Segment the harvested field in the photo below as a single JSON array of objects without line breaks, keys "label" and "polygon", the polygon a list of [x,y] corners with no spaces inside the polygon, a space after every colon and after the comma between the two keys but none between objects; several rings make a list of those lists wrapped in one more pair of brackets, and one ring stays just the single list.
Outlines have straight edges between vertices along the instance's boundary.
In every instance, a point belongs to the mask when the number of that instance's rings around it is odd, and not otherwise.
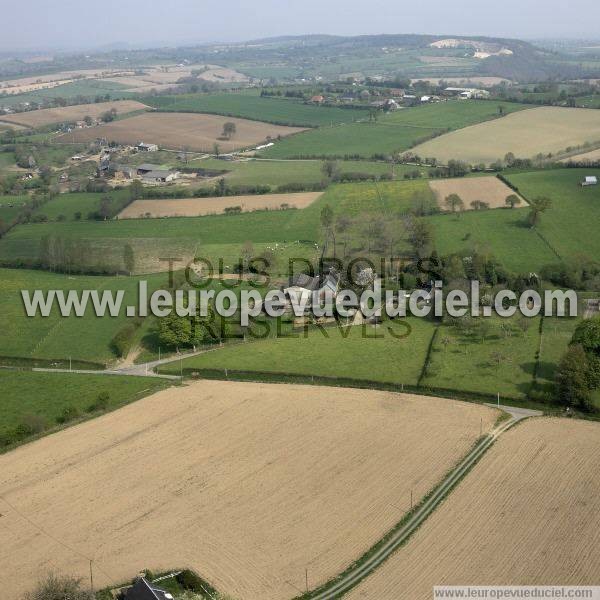
[{"label": "harvested field", "polygon": [[121,219],[127,219],[145,217],[191,217],[223,213],[227,207],[241,207],[242,212],[269,209],[280,209],[284,204],[292,208],[306,208],[321,196],[323,192],[306,192],[304,193],[276,194],[233,196],[202,198],[145,200],[137,200],[128,206],[117,216]]},{"label": "harvested field", "polygon": [[491,76],[474,76],[472,77],[431,77],[415,78],[411,79],[411,83],[414,83],[418,81],[426,81],[431,84],[438,85],[440,81],[444,81],[449,85],[460,85],[466,87],[473,85],[491,86],[498,85],[504,82],[511,84],[510,80],[504,78]]},{"label": "harvested field", "polygon": [[114,108],[118,114],[124,114],[149,108],[140,102],[129,100],[117,101],[100,103],[95,103],[31,111],[2,117],[2,121],[34,128],[56,123],[83,120],[85,116],[89,116],[93,118],[98,118],[104,113]]},{"label": "harvested field", "polygon": [[[472,209],[471,202],[476,201],[482,201],[488,203],[490,208],[497,208],[506,207],[505,201],[507,197],[515,192],[499,179],[490,175],[489,177],[459,178],[453,179],[431,180],[429,184],[437,199],[439,207],[443,210],[451,210],[444,203],[445,198],[451,194],[458,194],[463,201],[465,210]],[[526,202],[521,198],[523,206]]]},{"label": "harvested field", "polygon": [[[255,121],[213,115],[178,113],[148,113],[119,121],[92,128],[78,130],[65,137],[65,141],[88,142],[101,137],[124,144],[136,144],[142,140],[149,143],[155,143],[164,148],[180,149],[185,146],[194,151],[212,152],[214,143],[218,143],[221,150],[227,152],[253,146],[265,141],[268,137],[275,138],[301,132],[303,128],[279,126]],[[225,122],[232,122],[236,124],[236,132],[231,140],[221,139]]]},{"label": "harvested field", "polygon": [[[193,71],[200,71],[198,78],[202,80],[225,83],[238,82],[244,82],[248,81],[248,77],[238,72],[231,69],[215,65],[190,65],[185,67],[168,66],[164,68],[158,67],[150,67],[145,74],[139,75],[130,75],[128,74],[123,77],[112,77],[107,80],[126,85],[137,91],[149,89],[164,89],[176,85],[180,80],[193,77]],[[204,70],[205,66],[209,68]]]},{"label": "harvested field", "polygon": [[82,69],[77,70],[63,71],[51,74],[26,77],[22,78],[0,81],[0,89],[7,87],[28,86],[37,84],[82,78],[98,78],[106,76],[114,76],[123,70]]},{"label": "harvested field", "polygon": [[434,157],[443,162],[453,159],[460,159],[473,164],[484,163],[488,164],[502,158],[510,152],[521,158],[530,158],[540,153],[555,153],[590,142],[600,141],[600,111],[584,109],[552,107],[540,107],[509,114],[504,117],[448,133],[415,147],[411,151],[421,156]]},{"label": "harvested field", "polygon": [[[343,569],[395,524],[409,507],[411,488],[417,500],[430,490],[472,445],[479,435],[481,418],[486,431],[492,427],[498,412],[475,404],[363,390],[204,381],[186,387],[168,389],[89,422],[83,423],[0,456],[0,496],[2,537],[3,593],[8,597],[18,596],[42,573],[52,568],[85,577],[90,570],[85,556],[94,556],[96,585],[129,579],[142,568],[165,569],[188,564],[216,586],[242,600],[289,598],[304,588],[306,567],[311,588]],[[78,555],[48,537],[53,536],[82,555]]]},{"label": "harvested field", "polygon": [[22,94],[47,89],[51,89],[75,81],[72,79],[64,79],[55,81],[34,83],[18,85],[14,85],[9,87],[2,87],[0,84],[0,90],[4,93],[12,95]]},{"label": "harvested field", "polygon": [[433,585],[597,585],[600,570],[600,482],[597,475],[600,458],[600,423],[544,418],[528,421],[505,433],[475,468],[415,534],[413,538],[373,574],[347,596],[351,599],[397,598],[400,589],[402,598],[414,600],[431,600]]},{"label": "harvested field", "polygon": [[574,155],[564,159],[560,160],[561,163],[578,162],[583,162],[596,163],[600,161],[600,149],[596,149],[580,154]]}]

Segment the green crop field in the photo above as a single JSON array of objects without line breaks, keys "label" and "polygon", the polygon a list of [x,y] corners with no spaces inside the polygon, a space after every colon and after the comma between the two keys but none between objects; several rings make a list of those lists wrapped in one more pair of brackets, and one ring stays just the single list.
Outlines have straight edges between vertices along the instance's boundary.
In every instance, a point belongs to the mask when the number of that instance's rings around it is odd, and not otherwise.
[{"label": "green crop field", "polygon": [[[524,398],[531,388],[535,366],[535,359],[539,338],[539,319],[529,319],[520,322],[527,328],[525,332],[517,326],[517,319],[502,319],[498,318],[483,319],[490,325],[485,337],[475,329],[468,332],[462,331],[457,327],[441,325],[437,334],[426,376],[422,384],[438,387],[490,394],[499,394],[515,398]],[[506,330],[501,330],[501,324],[508,326]]]},{"label": "green crop field", "polygon": [[393,182],[387,181],[374,183],[370,182],[346,184],[341,184],[331,187],[321,199],[322,204],[328,203],[336,215],[344,215],[353,218],[370,215],[377,215],[392,222],[402,215],[408,213],[413,199],[417,197],[435,204],[435,198],[427,182],[423,180]]},{"label": "green crop field", "polygon": [[[600,188],[596,186],[583,187],[579,185],[586,175],[600,176],[600,169],[559,169],[511,175],[507,177],[526,198],[534,198],[538,196],[546,196],[552,200],[552,207],[542,215],[538,230],[564,260],[582,255],[592,258],[600,257],[600,237],[597,232],[600,221]],[[551,262],[558,262],[556,258]]]},{"label": "green crop field", "polygon": [[521,110],[525,106],[514,103],[479,101],[450,101],[404,109],[378,117],[377,122],[366,122],[346,124],[332,127],[326,127],[292,136],[277,143],[272,147],[262,152],[265,157],[274,158],[290,158],[298,156],[338,156],[353,155],[368,157],[380,153],[386,154],[407,150],[421,142],[448,131],[461,128],[495,118],[499,115],[499,106],[502,106],[505,113]]},{"label": "green crop field", "polygon": [[[0,269],[0,328],[3,333],[0,345],[0,356],[28,359],[69,359],[106,363],[116,358],[111,346],[111,338],[126,324],[125,304],[137,304],[137,289],[139,277],[112,277],[70,276],[39,271]],[[49,317],[26,317],[20,290],[39,290],[99,290],[124,290],[125,294],[121,314],[117,317],[96,317],[90,309],[83,318],[62,318],[55,306]],[[147,278],[149,290],[166,285],[167,275],[157,275]]]},{"label": "green crop field", "polygon": [[86,219],[89,213],[99,210],[101,199],[107,197],[111,199],[111,206],[114,211],[118,211],[122,207],[129,197],[129,192],[126,190],[114,190],[104,194],[83,192],[79,193],[70,193],[60,194],[34,211],[34,214],[44,214],[51,220],[55,220],[62,215],[67,220],[75,220],[75,214],[79,212],[82,219]]},{"label": "green crop field", "polygon": [[[341,329],[334,327],[319,331],[299,332],[297,337],[283,337],[236,345],[185,360],[182,365],[177,363],[163,367],[162,371],[178,374],[181,366],[185,369],[202,368],[234,369],[264,372],[291,373],[308,375],[351,378],[412,385],[416,384],[420,375],[434,328],[432,322],[422,319],[410,318],[405,321],[410,327],[410,333],[406,336],[408,329],[400,324],[385,324],[376,328],[359,326]],[[406,335],[402,339],[397,339],[387,331],[386,326],[391,327],[396,335]],[[343,338],[342,332],[348,336]]]},{"label": "green crop field", "polygon": [[72,412],[85,415],[101,393],[107,393],[109,397],[106,409],[111,410],[162,389],[168,384],[163,380],[139,377],[89,375],[74,373],[56,373],[21,371],[0,371],[0,386],[2,390],[2,419],[0,423],[0,448],[2,440],[11,441],[11,433],[19,426],[30,426],[33,421],[39,430],[54,427],[66,409],[76,409]]},{"label": "green crop field", "polygon": [[208,113],[249,119],[285,125],[312,127],[342,123],[349,123],[364,118],[367,113],[363,110],[321,106],[306,104],[296,99],[286,99],[256,96],[247,94],[230,94],[193,94],[173,96],[160,96],[145,98],[143,102],[160,110],[172,112],[191,112]]}]

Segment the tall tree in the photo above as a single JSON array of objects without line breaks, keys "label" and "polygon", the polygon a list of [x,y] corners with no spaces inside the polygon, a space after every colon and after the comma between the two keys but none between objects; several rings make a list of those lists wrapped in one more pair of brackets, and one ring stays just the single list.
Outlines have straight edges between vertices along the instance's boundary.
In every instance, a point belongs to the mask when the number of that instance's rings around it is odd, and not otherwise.
[{"label": "tall tree", "polygon": [[231,139],[236,132],[236,124],[233,122],[229,122],[224,123],[223,130],[223,137],[228,138],[226,139]]},{"label": "tall tree", "polygon": [[458,210],[464,210],[464,202],[457,193],[453,193],[446,197],[444,202],[447,207],[454,213]]},{"label": "tall tree", "polygon": [[578,344],[569,347],[566,353],[563,357],[559,365],[557,373],[557,379],[559,399],[564,404],[585,410],[589,410],[592,405],[590,386],[590,368],[587,356],[582,346]]},{"label": "tall tree", "polygon": [[325,232],[325,242],[324,253],[327,246],[330,238],[331,238],[333,242],[333,255],[335,258],[336,246],[335,235],[333,230],[334,216],[333,211],[329,205],[325,205],[321,211],[320,217],[321,225]]},{"label": "tall tree", "polygon": [[542,214],[548,210],[552,205],[552,200],[547,197],[537,197],[529,201],[530,207],[530,212],[528,218],[529,224],[533,229],[539,222]]},{"label": "tall tree", "polygon": [[131,276],[135,269],[135,258],[134,251],[131,245],[128,243],[124,245],[123,256],[123,260],[125,268],[129,275]]}]

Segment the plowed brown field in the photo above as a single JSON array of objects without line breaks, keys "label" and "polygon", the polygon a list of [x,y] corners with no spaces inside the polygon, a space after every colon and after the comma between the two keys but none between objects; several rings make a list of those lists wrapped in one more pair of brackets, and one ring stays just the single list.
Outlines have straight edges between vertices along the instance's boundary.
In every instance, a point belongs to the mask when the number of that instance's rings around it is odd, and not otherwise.
[{"label": "plowed brown field", "polygon": [[[268,137],[275,138],[303,131],[303,128],[281,126],[249,120],[203,114],[171,113],[149,113],[95,127],[77,130],[58,140],[88,142],[101,137],[124,144],[135,144],[140,142],[153,143],[165,148],[178,149],[185,147],[195,151],[212,152],[214,144],[218,142],[221,152],[227,152],[255,145],[265,141]],[[236,132],[230,140],[221,139],[225,122],[232,122],[236,124]]]},{"label": "plowed brown field", "polygon": [[164,569],[189,565],[219,588],[242,600],[289,599],[305,587],[305,568],[312,587],[342,570],[392,527],[409,507],[411,489],[418,502],[469,449],[479,435],[482,418],[484,431],[492,428],[498,412],[483,406],[447,400],[371,391],[296,386],[216,382],[203,382],[161,392],[117,411],[73,427],[0,456],[0,557],[3,597],[16,598],[50,568],[85,577],[89,571],[88,557],[94,559],[96,585],[127,580],[143,568]]},{"label": "plowed brown field", "polygon": [[141,218],[146,216],[157,217],[198,216],[223,213],[226,207],[240,206],[243,212],[266,209],[278,209],[284,204],[296,208],[306,208],[321,196],[323,192],[305,192],[303,193],[252,195],[203,198],[143,200],[137,200],[130,204],[117,217],[121,219]]},{"label": "plowed brown field", "polygon": [[528,421],[505,433],[467,477],[415,534],[413,538],[374,573],[348,595],[348,599],[409,600],[431,600],[434,585],[598,585],[600,578],[600,481],[597,468],[600,463],[600,423],[544,418]]},{"label": "plowed brown field", "polygon": [[[495,208],[506,207],[505,201],[507,196],[516,193],[498,178],[492,176],[481,177],[465,178],[433,180],[428,183],[436,196],[439,205],[442,210],[451,210],[443,203],[446,197],[454,193],[459,195],[463,201],[465,210],[471,210],[471,201],[483,201],[488,203],[490,208]],[[526,205],[525,201],[521,198],[522,206]]]}]

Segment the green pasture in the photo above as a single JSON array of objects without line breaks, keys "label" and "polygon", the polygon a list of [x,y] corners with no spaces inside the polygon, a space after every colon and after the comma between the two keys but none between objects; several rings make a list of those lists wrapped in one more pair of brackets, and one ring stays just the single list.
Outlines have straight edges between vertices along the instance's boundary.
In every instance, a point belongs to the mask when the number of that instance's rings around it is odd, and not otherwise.
[{"label": "green pasture", "polygon": [[528,208],[498,209],[482,211],[467,211],[459,215],[443,214],[427,217],[434,229],[435,246],[441,255],[465,251],[473,251],[492,254],[507,268],[516,273],[520,273],[539,270],[542,266],[557,262],[557,257],[538,235],[527,223]]},{"label": "green pasture", "polygon": [[[125,315],[125,305],[130,304],[137,305],[138,277],[111,277],[71,276],[40,271],[0,269],[0,328],[3,333],[0,343],[0,356],[30,359],[68,359],[107,363],[116,358],[111,346],[111,339],[129,320]],[[45,292],[49,290],[75,290],[79,292],[83,290],[115,291],[123,289],[125,293],[119,317],[105,316],[101,318],[94,315],[91,304],[84,317],[71,316],[63,319],[55,305],[48,317],[26,315],[20,290],[41,290]],[[147,277],[149,290],[166,285],[167,274]]]},{"label": "green pasture", "polygon": [[0,220],[6,224],[11,223],[24,208],[24,206],[29,200],[28,195],[22,195],[20,196],[0,196]]},{"label": "green pasture", "polygon": [[73,409],[82,416],[89,412],[101,393],[108,394],[109,399],[105,410],[111,410],[139,399],[166,387],[166,381],[149,378],[118,376],[107,376],[71,373],[58,373],[0,370],[0,386],[2,390],[2,419],[0,423],[0,439],[20,426],[33,423],[41,429],[54,427],[66,409]]},{"label": "green pasture", "polygon": [[[423,319],[410,318],[405,321],[408,326],[397,323],[386,323],[380,326],[358,326],[347,328],[331,327],[319,330],[302,331],[283,337],[234,345],[212,352],[169,365],[162,367],[163,372],[178,374],[181,367],[185,369],[201,368],[234,369],[264,372],[271,372],[334,377],[343,377],[411,385],[416,385],[420,375],[434,327],[431,322]],[[395,338],[388,330],[388,326],[399,336],[405,336],[400,339]]]},{"label": "green pasture", "polygon": [[34,211],[34,214],[44,214],[51,220],[55,220],[62,216],[70,221],[75,220],[75,213],[81,213],[81,219],[86,219],[89,213],[96,211],[100,208],[101,200],[106,197],[111,199],[111,206],[114,211],[118,211],[125,203],[129,196],[129,191],[126,189],[122,190],[115,190],[105,193],[94,193],[80,192],[60,194]]},{"label": "green pasture", "polygon": [[484,335],[477,328],[467,331],[455,326],[441,325],[438,330],[423,385],[490,394],[499,394],[514,398],[525,398],[532,384],[535,367],[535,358],[539,340],[539,319],[527,319],[525,332],[518,327],[518,318],[504,319],[497,317],[482,319],[489,329]]},{"label": "green pasture", "polygon": [[[600,169],[557,169],[510,175],[506,176],[509,180],[527,200],[543,195],[552,199],[552,206],[541,217],[537,229],[564,260],[582,255],[597,259],[600,255],[600,236],[598,232],[600,221],[600,186],[581,187],[580,182],[588,175],[600,176]],[[553,262],[557,262],[556,256]]]},{"label": "green pasture", "polygon": [[[229,185],[269,185],[273,188],[290,183],[317,184],[323,180],[324,176],[322,169],[323,165],[323,160],[252,160],[227,162],[214,159],[190,161],[189,166],[197,167],[212,170],[228,170],[223,176]],[[376,176],[387,175],[391,173],[391,166],[386,162],[362,161],[338,161],[339,174],[350,173],[363,173]],[[404,165],[395,165],[395,177],[401,177],[403,173],[414,169]],[[214,186],[214,180],[206,182],[206,186]]]}]

